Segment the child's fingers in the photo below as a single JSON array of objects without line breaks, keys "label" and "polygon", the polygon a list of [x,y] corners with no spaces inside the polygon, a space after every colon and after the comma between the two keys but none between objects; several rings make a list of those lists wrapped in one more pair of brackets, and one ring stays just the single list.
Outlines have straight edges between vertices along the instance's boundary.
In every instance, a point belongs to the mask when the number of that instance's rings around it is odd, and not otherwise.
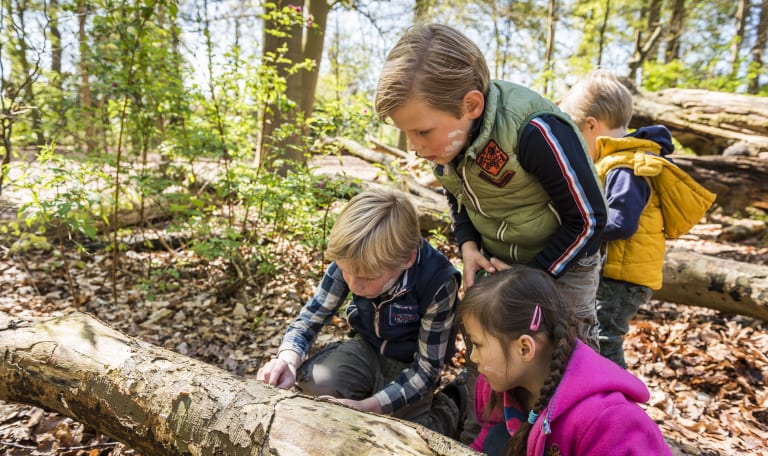
[{"label": "child's fingers", "polygon": [[502,261],[497,258],[494,257],[490,259],[490,263],[495,270],[490,272],[495,272],[496,269],[497,270],[504,270],[509,269],[512,267],[510,265]]}]

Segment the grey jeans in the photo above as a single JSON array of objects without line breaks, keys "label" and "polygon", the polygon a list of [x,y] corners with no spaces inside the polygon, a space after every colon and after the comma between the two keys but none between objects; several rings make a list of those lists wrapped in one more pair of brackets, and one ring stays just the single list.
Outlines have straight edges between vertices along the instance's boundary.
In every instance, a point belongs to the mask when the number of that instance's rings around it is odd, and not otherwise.
[{"label": "grey jeans", "polygon": [[[297,386],[304,393],[315,396],[325,395],[356,400],[360,400],[370,397],[396,378],[404,370],[410,367],[410,363],[399,361],[380,354],[366,341],[359,334],[343,341],[330,344],[302,364],[297,374]],[[420,424],[439,433],[450,436],[455,432],[459,421],[459,408],[446,394],[430,391],[417,401],[393,412],[392,416]]]},{"label": "grey jeans", "polygon": [[628,331],[630,321],[636,314],[640,306],[646,303],[651,299],[653,292],[649,287],[607,279],[602,279],[597,294],[597,312],[600,326],[599,331],[600,353],[625,368],[627,367],[624,357],[623,344],[623,338]]},{"label": "grey jeans", "polygon": [[598,338],[599,326],[596,303],[596,295],[600,279],[603,255],[599,252],[592,255],[583,257],[554,282],[566,301],[572,304],[577,321],[579,337],[598,352],[599,350],[599,342]]}]

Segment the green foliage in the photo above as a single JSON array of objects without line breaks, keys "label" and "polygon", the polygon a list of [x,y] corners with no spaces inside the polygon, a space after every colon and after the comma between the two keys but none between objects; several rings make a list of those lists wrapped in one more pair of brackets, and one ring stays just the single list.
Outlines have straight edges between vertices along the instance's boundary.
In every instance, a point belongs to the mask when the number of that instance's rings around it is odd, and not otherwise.
[{"label": "green foliage", "polygon": [[675,87],[679,88],[702,89],[716,91],[735,92],[744,82],[728,74],[715,75],[709,78],[705,78],[701,76],[710,72],[707,67],[697,67],[686,64],[680,60],[674,60],[667,64],[650,62],[646,62],[643,67],[643,85],[646,90],[657,91],[667,88]]},{"label": "green foliage", "polygon": [[378,125],[378,119],[369,98],[361,92],[343,100],[320,98],[316,103],[315,112],[309,122],[314,135],[320,138],[338,136],[343,136],[359,142],[364,142],[366,138],[373,133]]},{"label": "green foliage", "polygon": [[[55,150],[53,143],[39,152],[38,164],[44,172],[29,171],[11,184],[30,195],[19,212],[19,222],[0,227],[6,234],[27,240],[32,247],[53,228],[77,239],[97,239],[115,226],[111,218],[116,198],[118,209],[156,208],[172,231],[183,234],[199,260],[242,281],[280,272],[277,258],[298,244],[320,258],[339,202],[350,197],[358,188],[354,182],[321,177],[301,163],[293,163],[284,177],[267,171],[280,165],[268,157],[296,156],[282,152],[318,151],[319,140],[339,135],[361,142],[373,134],[395,144],[398,131],[379,122],[373,108],[373,91],[382,53],[378,46],[389,46],[395,41],[384,27],[379,36],[357,40],[342,31],[327,46],[329,70],[320,75],[314,112],[309,116],[274,116],[282,122],[271,132],[278,150],[259,151],[262,126],[271,114],[296,111],[296,103],[287,97],[287,77],[301,76],[315,62],[290,60],[287,46],[278,46],[276,52],[260,55],[253,33],[240,33],[233,45],[216,48],[214,32],[226,22],[209,22],[207,12],[179,17],[175,0],[87,1],[84,54],[64,65],[75,70],[63,76],[44,71],[34,85],[34,108],[40,112],[46,135],[69,147]],[[542,68],[547,14],[541,2],[482,2],[436,3],[430,7],[433,17],[457,24],[482,46],[497,77],[526,78],[540,85],[546,79],[556,86],[561,75],[583,75],[597,63],[598,39],[606,6],[612,8],[603,39],[622,63],[632,53],[634,36],[645,24],[638,2],[597,0],[559,3],[554,69]],[[663,52],[649,58],[642,70],[643,86],[653,91],[671,87],[692,87],[731,91],[742,90],[748,77],[758,75],[761,69],[742,61],[742,74],[735,78],[722,64],[731,40],[722,24],[733,4],[721,1],[697,3],[684,33],[683,56],[670,64],[653,63]],[[287,42],[288,32],[313,21],[297,6],[280,7],[269,1],[261,18],[269,24],[268,37]],[[182,55],[185,34],[194,34],[206,40],[207,73],[202,75]],[[148,290],[156,283],[174,283],[180,268],[150,264],[145,283]],[[93,106],[81,107],[79,60],[88,73]],[[26,113],[14,127],[13,138],[31,142],[35,133]],[[22,55],[9,53],[5,60],[14,68],[6,77],[15,84],[28,75],[19,70]],[[62,30],[76,30],[79,16],[72,1],[62,19]],[[21,45],[8,28],[2,31],[3,49]],[[92,155],[82,157],[87,139],[96,142]],[[445,232],[434,232],[434,241],[447,242]],[[27,7],[43,17],[39,2]],[[156,222],[147,217],[139,223],[144,227]],[[95,128],[94,137],[85,138],[86,130]],[[707,8],[716,8],[715,14],[706,16]],[[390,177],[400,179],[395,168]]]},{"label": "green foliage", "polygon": [[98,171],[91,168],[79,166],[55,152],[54,146],[42,148],[37,159],[45,173],[29,174],[19,180],[18,190],[28,192],[30,199],[21,205],[18,212],[27,228],[33,228],[42,235],[51,227],[69,233],[78,233],[86,239],[94,239],[97,234],[99,222],[106,222],[106,213],[103,208],[111,203],[98,182],[107,177]]},{"label": "green foliage", "polygon": [[196,233],[189,245],[197,255],[208,261],[224,258],[237,267],[239,273],[257,277],[275,273],[280,268],[275,259],[277,254],[291,248],[292,242],[304,245],[312,251],[321,251],[325,246],[327,235],[336,217],[331,211],[335,201],[349,197],[356,192],[354,185],[320,176],[315,176],[306,168],[295,163],[293,171],[284,177],[271,173],[261,173],[250,167],[240,164],[224,171],[218,181],[227,184],[217,188],[215,201],[231,200],[237,202],[234,215],[222,218],[220,213],[214,212],[215,202],[206,207],[210,210],[196,211],[177,218],[174,230]]}]

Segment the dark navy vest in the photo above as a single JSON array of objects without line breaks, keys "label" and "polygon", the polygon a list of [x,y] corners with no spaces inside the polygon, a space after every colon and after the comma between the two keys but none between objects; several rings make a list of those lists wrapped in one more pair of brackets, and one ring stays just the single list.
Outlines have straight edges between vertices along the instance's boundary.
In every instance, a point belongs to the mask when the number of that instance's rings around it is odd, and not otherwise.
[{"label": "dark navy vest", "polygon": [[[413,266],[404,273],[407,274],[406,286],[392,296],[382,296],[372,299],[364,298],[353,294],[352,300],[346,308],[345,315],[350,327],[359,333],[381,353],[386,356],[404,362],[412,362],[417,351],[420,322],[438,289],[448,281],[449,277],[454,276],[460,282],[460,274],[444,255],[431,246],[426,240],[422,240],[422,245],[418,252],[417,259]],[[455,352],[454,340],[458,325],[454,324],[446,356],[447,363]],[[404,282],[401,276],[399,283]]]}]

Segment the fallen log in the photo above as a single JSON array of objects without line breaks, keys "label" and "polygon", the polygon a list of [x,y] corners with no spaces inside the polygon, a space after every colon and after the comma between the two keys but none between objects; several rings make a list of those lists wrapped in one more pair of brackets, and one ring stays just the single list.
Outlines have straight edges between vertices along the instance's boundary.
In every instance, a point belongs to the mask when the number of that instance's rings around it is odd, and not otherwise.
[{"label": "fallen log", "polygon": [[629,126],[633,128],[655,124],[662,124],[668,127],[674,136],[683,146],[691,148],[697,155],[719,155],[730,146],[737,144],[747,153],[754,156],[768,151],[768,97],[764,97],[694,89],[667,89],[654,92],[644,91],[625,81],[633,93],[634,103],[634,112]]},{"label": "fallen log", "polygon": [[426,233],[435,230],[443,230],[449,226],[449,209],[446,197],[440,192],[441,188],[435,189],[423,185],[409,173],[398,167],[398,160],[411,160],[412,157],[405,156],[396,149],[386,149],[386,153],[374,151],[348,138],[329,138],[324,141],[325,146],[333,145],[338,150],[338,155],[318,155],[311,158],[310,163],[313,173],[344,178],[359,179],[361,185],[366,187],[387,186],[408,195],[416,207],[420,222],[421,230]]},{"label": "fallen log", "polygon": [[752,264],[724,259],[697,253],[687,249],[673,248],[667,250],[664,267],[664,276],[662,289],[654,293],[654,299],[715,309],[724,312],[744,315],[768,321],[768,266]]},{"label": "fallen log", "polygon": [[468,447],[416,424],[359,411],[329,402],[324,402],[233,375],[216,367],[119,333],[90,316],[79,312],[52,318],[16,318],[0,312],[0,400],[30,404],[68,416],[145,454],[154,456],[201,455],[260,455],[273,454],[296,455],[339,454],[357,455],[378,454],[458,456],[476,454]]},{"label": "fallen log", "polygon": [[731,214],[739,212],[743,214],[746,207],[753,206],[768,209],[768,160],[755,157],[733,156],[705,156],[699,157],[675,154],[670,157],[680,168],[684,170],[703,186],[717,195],[715,205],[722,207],[726,214]]}]

